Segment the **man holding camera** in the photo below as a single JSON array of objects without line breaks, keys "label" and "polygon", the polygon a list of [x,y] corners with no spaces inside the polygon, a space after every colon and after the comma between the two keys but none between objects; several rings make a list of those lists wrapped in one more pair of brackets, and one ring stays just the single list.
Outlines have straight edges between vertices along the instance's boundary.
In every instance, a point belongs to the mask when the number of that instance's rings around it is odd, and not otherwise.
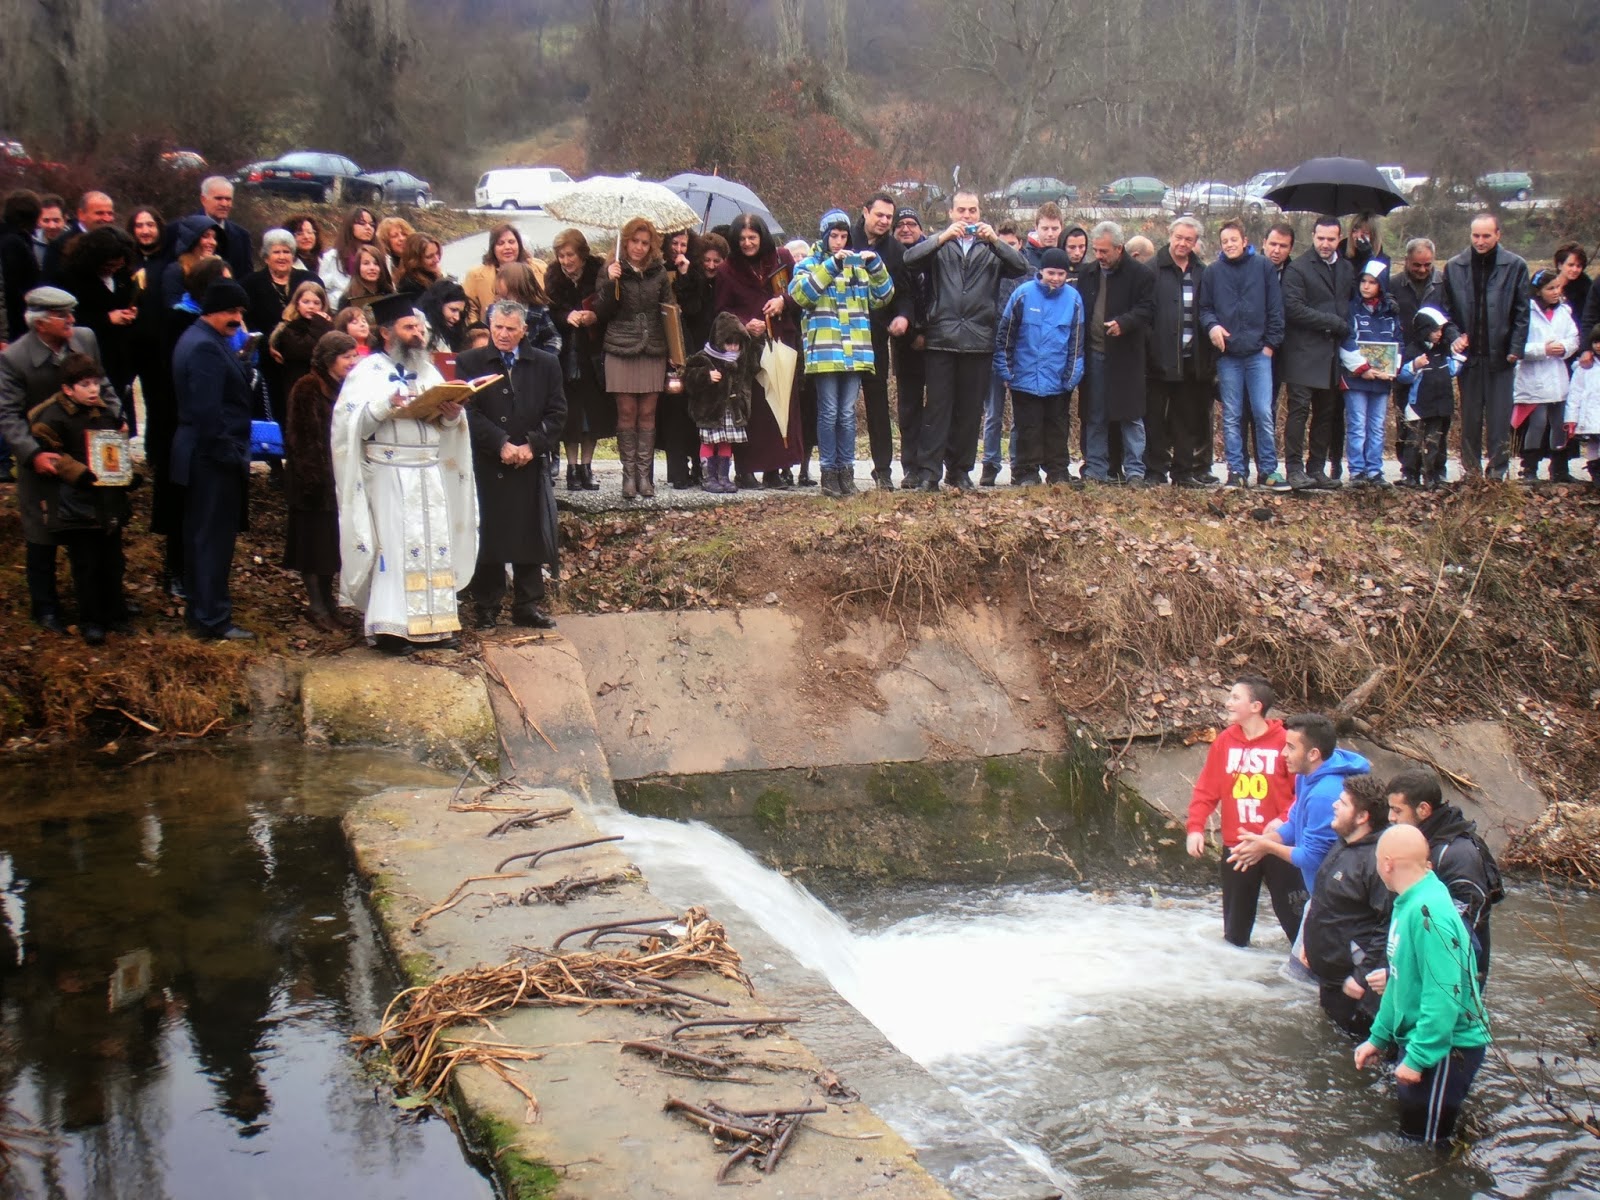
[{"label": "man holding camera", "polygon": [[1027,276],[1031,269],[1021,253],[1000,240],[992,226],[981,220],[978,194],[960,190],[951,200],[952,223],[946,230],[905,250],[905,270],[922,275],[929,286],[926,337],[926,395],[922,416],[918,462],[922,472],[921,491],[938,492],[941,463],[947,483],[961,490],[970,489],[984,403],[989,391],[998,312],[997,296],[999,280]]}]

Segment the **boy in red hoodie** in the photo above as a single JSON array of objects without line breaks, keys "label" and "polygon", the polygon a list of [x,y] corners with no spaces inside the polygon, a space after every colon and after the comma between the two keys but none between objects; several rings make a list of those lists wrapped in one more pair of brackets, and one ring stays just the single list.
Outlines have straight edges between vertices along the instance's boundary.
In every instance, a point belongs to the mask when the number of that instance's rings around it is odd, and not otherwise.
[{"label": "boy in red hoodie", "polygon": [[1216,738],[1194,787],[1187,821],[1187,852],[1195,858],[1205,853],[1205,825],[1220,804],[1223,853],[1221,871],[1224,938],[1234,946],[1248,946],[1255,921],[1261,884],[1266,882],[1275,914],[1288,940],[1294,942],[1307,900],[1301,874],[1292,864],[1270,855],[1246,869],[1236,869],[1226,859],[1242,833],[1260,833],[1269,822],[1286,816],[1294,800],[1294,780],[1284,761],[1285,732],[1281,721],[1265,717],[1276,697],[1268,680],[1258,675],[1240,676],[1229,692],[1225,708],[1232,723]]}]

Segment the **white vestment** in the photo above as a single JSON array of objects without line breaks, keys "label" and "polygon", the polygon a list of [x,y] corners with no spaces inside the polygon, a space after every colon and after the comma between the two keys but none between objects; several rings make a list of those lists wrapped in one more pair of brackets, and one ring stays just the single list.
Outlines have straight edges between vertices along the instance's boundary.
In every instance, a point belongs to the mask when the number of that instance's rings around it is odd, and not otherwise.
[{"label": "white vestment", "polygon": [[364,611],[367,637],[385,634],[420,642],[444,640],[460,628],[455,594],[471,580],[477,553],[477,500],[466,414],[447,424],[392,417],[399,393],[420,393],[444,380],[431,364],[424,365],[415,381],[404,376],[388,356],[375,352],[361,361],[344,381],[334,410],[331,439],[340,518],[341,600]]}]

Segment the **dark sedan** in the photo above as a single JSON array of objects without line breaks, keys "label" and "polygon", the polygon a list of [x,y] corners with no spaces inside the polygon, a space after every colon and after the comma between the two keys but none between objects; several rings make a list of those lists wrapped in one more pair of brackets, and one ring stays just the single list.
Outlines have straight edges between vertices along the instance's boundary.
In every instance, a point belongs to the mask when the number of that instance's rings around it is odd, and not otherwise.
[{"label": "dark sedan", "polygon": [[398,204],[407,204],[425,208],[433,204],[431,183],[403,170],[368,171],[361,176],[363,180],[377,184],[381,191],[374,201]]},{"label": "dark sedan", "polygon": [[361,168],[351,160],[341,155],[325,152],[301,151],[286,154],[275,160],[255,165],[248,173],[244,182],[264,192],[308,198],[325,203],[375,203],[382,197],[382,184],[363,178]]}]

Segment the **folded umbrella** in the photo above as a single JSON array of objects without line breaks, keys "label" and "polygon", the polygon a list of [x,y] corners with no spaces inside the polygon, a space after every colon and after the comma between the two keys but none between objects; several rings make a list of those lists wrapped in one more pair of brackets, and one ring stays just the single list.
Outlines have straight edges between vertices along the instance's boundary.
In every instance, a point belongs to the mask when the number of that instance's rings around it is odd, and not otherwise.
[{"label": "folded umbrella", "polygon": [[769,321],[767,336],[758,361],[757,379],[763,386],[769,408],[773,414],[786,446],[791,395],[798,362],[797,351],[772,335]]},{"label": "folded umbrella", "polygon": [[1316,212],[1339,216],[1369,211],[1383,216],[1409,203],[1373,165],[1363,160],[1339,157],[1309,159],[1297,167],[1276,187],[1265,193],[1265,198],[1286,211]]}]

